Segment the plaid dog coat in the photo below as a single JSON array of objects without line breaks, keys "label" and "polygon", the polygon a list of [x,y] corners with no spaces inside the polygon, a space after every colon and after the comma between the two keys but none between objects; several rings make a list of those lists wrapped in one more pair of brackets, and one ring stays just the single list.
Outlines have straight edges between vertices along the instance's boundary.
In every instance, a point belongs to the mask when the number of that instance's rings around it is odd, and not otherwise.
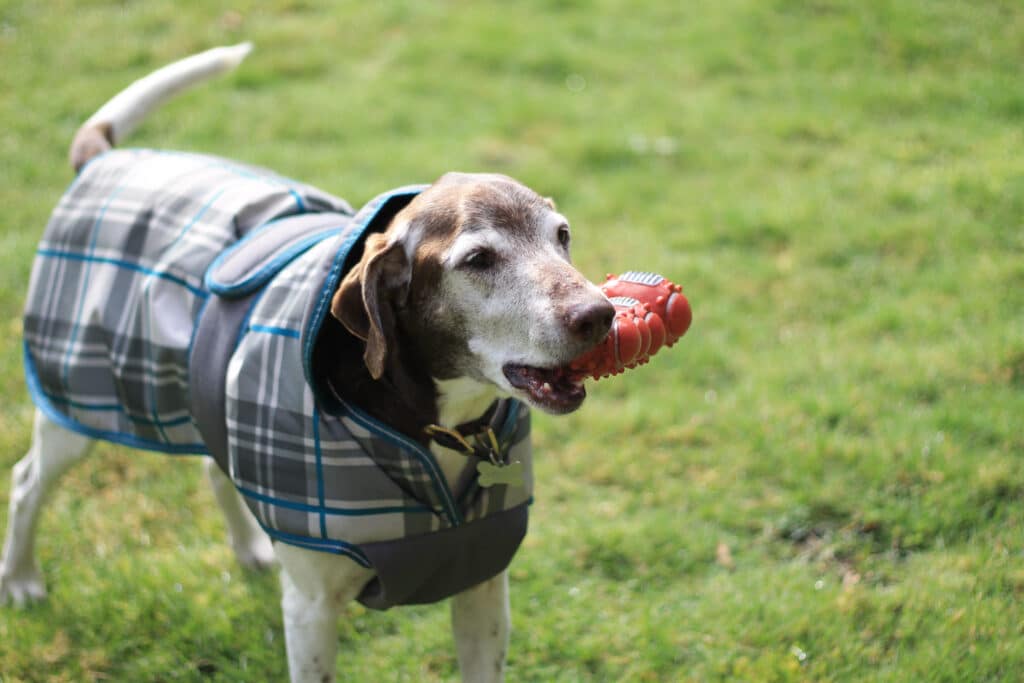
[{"label": "plaid dog coat", "polygon": [[347,556],[377,573],[359,597],[369,607],[436,601],[490,578],[506,567],[525,534],[532,482],[528,408],[513,400],[499,401],[489,413],[501,447],[495,457],[526,466],[523,484],[480,487],[476,475],[477,456],[471,456],[454,490],[448,486],[430,450],[350,406],[318,381],[313,350],[333,294],[347,269],[358,260],[366,234],[382,229],[423,187],[401,188],[379,196],[356,213],[341,199],[267,171],[208,156],[147,150],[115,150],[89,162],[65,194],[50,219],[34,263],[24,319],[25,368],[32,400],[53,420],[87,436],[166,453],[211,455],[230,477],[261,525],[277,541]]}]

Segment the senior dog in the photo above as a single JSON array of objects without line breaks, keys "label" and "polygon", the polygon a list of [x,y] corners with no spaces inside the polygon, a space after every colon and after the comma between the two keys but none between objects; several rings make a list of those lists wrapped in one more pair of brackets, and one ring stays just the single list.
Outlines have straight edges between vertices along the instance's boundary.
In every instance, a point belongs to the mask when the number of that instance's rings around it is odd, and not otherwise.
[{"label": "senior dog", "polygon": [[37,408],[31,449],[14,468],[9,521],[0,568],[0,600],[21,604],[46,595],[34,552],[35,523],[48,489],[98,438],[162,452],[202,454],[238,560],[249,567],[281,566],[286,647],[292,681],[333,681],[339,612],[352,598],[376,608],[452,598],[452,621],[460,668],[467,682],[502,679],[509,631],[507,567],[525,534],[532,487],[529,442],[529,406],[555,414],[575,411],[586,397],[582,385],[564,370],[569,361],[604,339],[615,311],[602,292],[570,265],[568,222],[549,201],[505,175],[448,173],[432,184],[387,191],[355,213],[344,200],[265,170],[206,155],[113,147],[154,108],[180,90],[238,66],[251,45],[211,49],[160,69],[123,90],[82,125],[69,151],[78,176],[53,213],[37,253],[25,311],[25,363],[29,389]]}]

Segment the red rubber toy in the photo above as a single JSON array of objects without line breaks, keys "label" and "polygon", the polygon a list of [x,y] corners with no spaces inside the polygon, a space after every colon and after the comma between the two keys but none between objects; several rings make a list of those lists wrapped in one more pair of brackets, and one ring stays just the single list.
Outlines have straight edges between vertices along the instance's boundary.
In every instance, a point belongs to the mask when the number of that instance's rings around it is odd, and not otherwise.
[{"label": "red rubber toy", "polygon": [[578,378],[589,376],[595,379],[621,374],[625,370],[645,363],[664,346],[672,347],[686,332],[692,321],[692,310],[680,286],[656,274],[630,271],[616,277],[610,274],[601,288],[617,310],[611,330],[603,342],[569,363],[570,371]]}]

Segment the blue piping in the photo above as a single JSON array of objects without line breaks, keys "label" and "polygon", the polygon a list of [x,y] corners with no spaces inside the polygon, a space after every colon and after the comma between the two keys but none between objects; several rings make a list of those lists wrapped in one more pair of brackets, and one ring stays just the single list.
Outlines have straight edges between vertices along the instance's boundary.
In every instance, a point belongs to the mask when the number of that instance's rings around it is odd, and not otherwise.
[{"label": "blue piping", "polygon": [[371,568],[372,566],[369,560],[358,547],[348,543],[331,539],[318,540],[296,535],[270,528],[262,523],[257,516],[257,521],[265,532],[273,538],[287,544],[311,550],[346,555],[365,568]]},{"label": "blue piping", "polygon": [[250,294],[262,286],[283,268],[314,246],[326,239],[340,233],[343,228],[333,227],[313,234],[289,246],[255,272],[239,282],[223,282],[215,279],[214,274],[218,268],[240,248],[261,231],[254,232],[217,256],[206,271],[204,283],[213,293],[229,298],[240,298]]},{"label": "blue piping", "polygon": [[133,435],[96,429],[80,424],[56,409],[42,389],[36,373],[35,366],[25,342],[24,345],[25,377],[30,396],[37,407],[50,419],[64,428],[91,438],[104,440],[135,448],[160,452],[173,455],[210,455],[203,444],[167,444],[148,440]]},{"label": "blue piping", "polygon": [[59,250],[39,248],[36,255],[52,258],[107,264],[139,272],[170,281],[187,289],[195,296],[205,299],[209,296],[208,292],[192,285],[183,279],[166,272],[157,271],[126,260],[103,257]]},{"label": "blue piping", "polygon": [[348,416],[365,428],[390,441],[413,454],[423,463],[427,466],[427,470],[435,489],[438,493],[446,513],[452,526],[459,526],[463,520],[452,495],[432,453],[425,449],[417,443],[377,422],[358,409],[339,399],[341,404]]},{"label": "blue piping", "polygon": [[119,412],[127,419],[135,423],[149,425],[156,427],[173,427],[191,422],[191,418],[187,416],[170,420],[151,419],[129,414],[120,404],[88,404],[75,401],[49,393],[44,390],[40,389],[43,396],[51,403],[66,405],[77,410],[100,412]]},{"label": "blue piping", "polygon": [[273,334],[298,339],[301,333],[297,330],[273,326],[257,325],[252,325],[248,327],[249,331],[261,333]]},{"label": "blue piping", "polygon": [[375,199],[376,205],[362,217],[363,209],[355,215],[338,247],[330,269],[321,289],[320,295],[304,331],[305,339],[303,346],[303,362],[304,372],[308,383],[313,387],[312,368],[312,354],[316,333],[319,330],[338,281],[345,261],[354,244],[363,238],[367,227],[386,204],[397,197],[404,196],[414,197],[425,189],[427,185],[411,185],[394,190]]},{"label": "blue piping", "polygon": [[419,513],[433,513],[431,509],[425,506],[360,508],[340,508],[328,507],[324,504],[317,506],[290,501],[265,495],[242,486],[236,485],[236,489],[243,495],[257,501],[278,507],[305,512],[321,513],[329,515],[344,516],[366,516],[378,514]]}]

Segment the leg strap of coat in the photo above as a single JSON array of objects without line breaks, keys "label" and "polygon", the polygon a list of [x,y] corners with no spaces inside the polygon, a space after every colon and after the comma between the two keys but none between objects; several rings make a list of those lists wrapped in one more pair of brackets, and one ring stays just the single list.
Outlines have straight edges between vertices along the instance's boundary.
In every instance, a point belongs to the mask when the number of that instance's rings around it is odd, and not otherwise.
[{"label": "leg strap of coat", "polygon": [[299,215],[279,220],[253,231],[214,262],[205,277],[211,293],[197,321],[189,356],[189,378],[191,414],[209,452],[222,470],[230,476],[226,406],[226,380],[228,366],[247,323],[250,310],[265,285],[288,263],[319,242],[337,233],[351,218],[342,214],[323,213]]}]

